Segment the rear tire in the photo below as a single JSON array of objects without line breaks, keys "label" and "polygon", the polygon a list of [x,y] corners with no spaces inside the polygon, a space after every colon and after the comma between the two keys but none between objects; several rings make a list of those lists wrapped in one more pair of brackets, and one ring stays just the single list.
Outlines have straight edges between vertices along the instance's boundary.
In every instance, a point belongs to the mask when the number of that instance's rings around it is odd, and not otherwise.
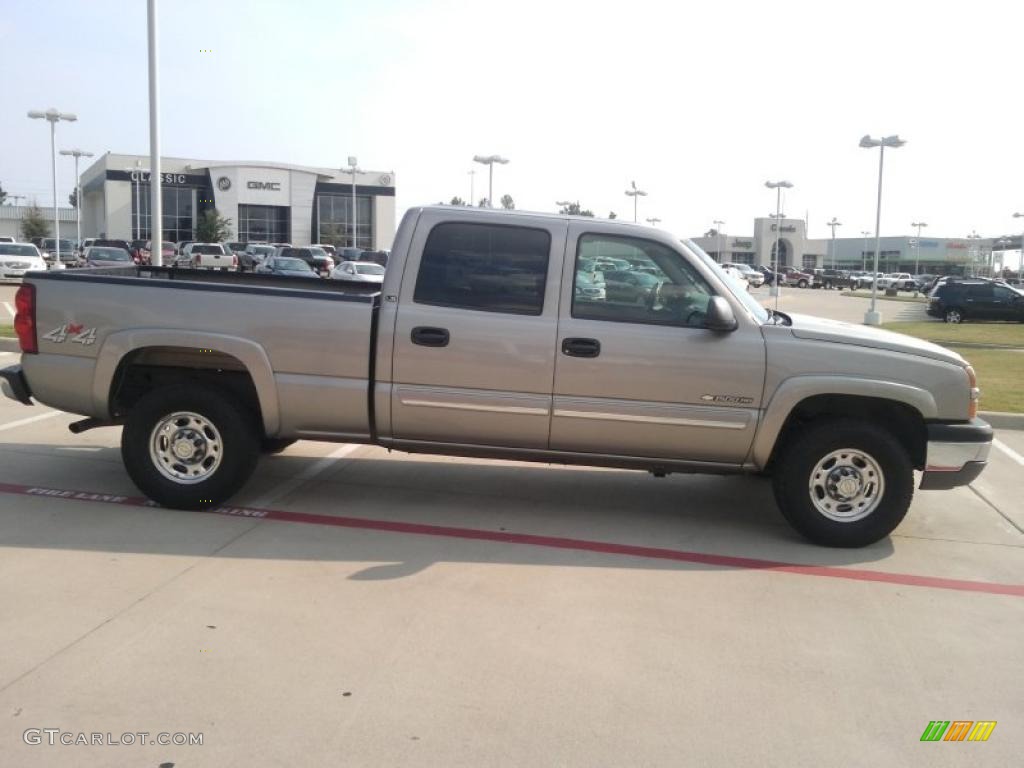
[{"label": "rear tire", "polygon": [[242,488],[254,470],[259,454],[260,438],[254,414],[221,390],[179,383],[155,389],[142,397],[128,413],[121,439],[122,458],[129,476],[142,493],[162,506],[179,509],[194,510],[216,507]]},{"label": "rear tire", "polygon": [[961,310],[957,309],[947,309],[944,315],[944,320],[946,323],[957,324],[962,323],[964,318]]},{"label": "rear tire", "polygon": [[800,534],[816,544],[832,547],[862,547],[882,539],[898,526],[906,514],[913,496],[913,468],[906,450],[890,432],[874,424],[838,418],[812,423],[787,438],[773,472],[773,488],[777,503],[784,517]]},{"label": "rear tire", "polygon": [[808,287],[808,283],[806,280],[802,279],[798,281],[797,286],[801,289],[805,289]]}]

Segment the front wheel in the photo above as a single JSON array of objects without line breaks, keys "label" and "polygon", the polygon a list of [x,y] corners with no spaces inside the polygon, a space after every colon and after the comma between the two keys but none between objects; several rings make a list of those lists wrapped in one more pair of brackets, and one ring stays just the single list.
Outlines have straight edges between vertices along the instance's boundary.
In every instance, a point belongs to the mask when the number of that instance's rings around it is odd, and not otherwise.
[{"label": "front wheel", "polygon": [[803,279],[800,279],[797,284],[798,288],[802,289],[806,289],[808,285],[807,281]]},{"label": "front wheel", "polygon": [[861,547],[878,541],[896,528],[906,515],[913,495],[913,468],[907,452],[891,433],[875,425],[846,419],[830,419],[806,426],[788,437],[776,462],[773,478],[774,495],[782,514],[797,531],[814,543],[834,547]]},{"label": "front wheel", "polygon": [[947,309],[944,315],[944,319],[945,323],[958,324],[963,321],[963,315],[960,309]]},{"label": "front wheel", "polygon": [[255,416],[220,390],[180,383],[155,389],[142,397],[128,413],[121,439],[122,458],[130,478],[146,496],[165,507],[194,510],[215,507],[234,495],[246,482],[255,468],[261,446]]}]

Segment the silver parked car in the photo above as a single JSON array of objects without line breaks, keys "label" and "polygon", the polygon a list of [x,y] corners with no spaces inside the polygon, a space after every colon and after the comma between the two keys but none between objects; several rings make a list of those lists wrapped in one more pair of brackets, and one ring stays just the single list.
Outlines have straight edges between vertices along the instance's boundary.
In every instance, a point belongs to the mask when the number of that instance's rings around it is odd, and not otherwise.
[{"label": "silver parked car", "polygon": [[385,268],[373,262],[361,262],[343,261],[330,272],[330,279],[381,284],[384,280]]}]

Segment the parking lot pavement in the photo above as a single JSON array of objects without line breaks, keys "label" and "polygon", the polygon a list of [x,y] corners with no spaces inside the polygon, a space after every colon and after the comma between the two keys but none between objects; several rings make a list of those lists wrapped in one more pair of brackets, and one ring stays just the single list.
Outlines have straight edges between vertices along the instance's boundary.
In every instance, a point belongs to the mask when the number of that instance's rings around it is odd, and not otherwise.
[{"label": "parking lot pavement", "polygon": [[[870,298],[843,296],[841,291],[818,289],[800,289],[796,287],[783,287],[779,297],[779,309],[784,312],[807,314],[858,324],[863,324],[865,313],[870,309]],[[929,320],[924,302],[916,302],[888,300],[880,296],[877,299],[878,310],[882,313],[883,322],[907,321],[912,322]],[[774,307],[774,297],[770,296],[768,287],[764,286],[751,292],[764,306]]]},{"label": "parking lot pavement", "polygon": [[[978,488],[918,494],[906,521],[891,538],[863,550],[827,550],[804,544],[784,525],[764,479],[673,476],[389,454],[381,449],[304,442],[262,461],[251,485],[231,503],[280,509],[278,519],[165,510],[118,498],[137,494],[120,467],[117,428],[69,436],[64,413],[11,427],[46,410],[0,401],[0,686],[0,766],[257,765],[780,765],[1012,765],[1024,740],[1024,704],[1019,691],[1024,619],[1024,537],[1011,521],[1023,514],[1010,489],[1023,468],[999,452]],[[22,742],[29,728],[58,728],[70,733],[202,732],[203,746],[35,746]],[[986,744],[921,744],[923,728],[935,719],[997,719],[998,725]],[[107,501],[23,494],[32,487],[111,494]],[[1020,453],[1024,433],[999,433],[1000,440]],[[1019,585],[1003,595],[986,591],[992,584]]]}]

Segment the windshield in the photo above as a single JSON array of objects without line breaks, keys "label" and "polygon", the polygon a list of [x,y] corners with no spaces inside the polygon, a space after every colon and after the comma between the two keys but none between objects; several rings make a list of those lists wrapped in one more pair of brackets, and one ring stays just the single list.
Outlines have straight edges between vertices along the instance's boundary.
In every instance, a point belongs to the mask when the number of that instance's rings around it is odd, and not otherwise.
[{"label": "windshield", "polygon": [[378,265],[370,263],[358,263],[356,266],[356,271],[358,274],[373,275],[381,275],[385,274],[384,268]]},{"label": "windshield", "polygon": [[38,257],[38,252],[34,246],[25,244],[0,244],[0,255],[12,255],[30,257]]},{"label": "windshield", "polygon": [[93,259],[113,261],[129,261],[130,257],[129,253],[119,248],[99,247],[93,247],[90,251],[89,258]]},{"label": "windshield", "polygon": [[275,260],[274,265],[275,269],[283,271],[294,271],[311,272],[309,265],[301,259],[288,257],[283,257]]},{"label": "windshield", "polygon": [[736,281],[728,277],[719,265],[692,240],[683,240],[684,245],[694,253],[698,258],[715,271],[723,278],[723,282],[731,293],[743,303],[760,322],[764,323],[768,321],[770,316],[768,311],[750,295],[748,291],[740,289]]}]

